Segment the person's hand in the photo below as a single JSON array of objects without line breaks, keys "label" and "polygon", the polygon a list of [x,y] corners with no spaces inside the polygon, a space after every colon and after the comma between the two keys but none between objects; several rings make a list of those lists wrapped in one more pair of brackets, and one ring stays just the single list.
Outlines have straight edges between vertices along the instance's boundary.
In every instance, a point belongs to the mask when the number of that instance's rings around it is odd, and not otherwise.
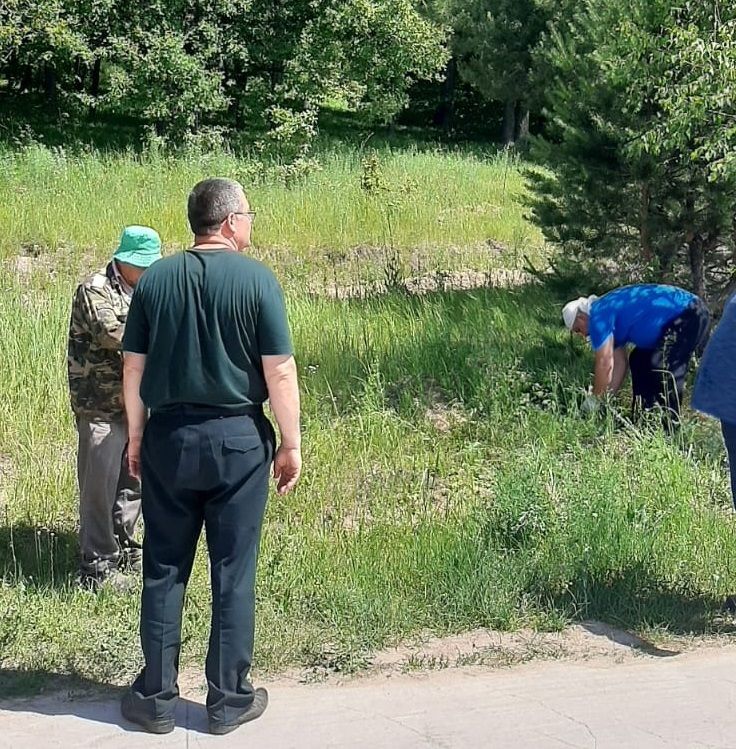
[{"label": "person's hand", "polygon": [[141,445],[141,438],[129,438],[126,450],[127,450],[128,469],[131,476],[140,482],[141,479],[140,459]]},{"label": "person's hand", "polygon": [[278,449],[274,458],[273,467],[273,475],[277,482],[277,491],[279,495],[285,495],[294,488],[300,476],[302,465],[302,461],[300,448],[288,447],[281,445]]},{"label": "person's hand", "polygon": [[592,414],[598,411],[600,407],[600,402],[598,397],[592,394],[588,394],[585,398],[582,404],[581,409],[582,414]]}]

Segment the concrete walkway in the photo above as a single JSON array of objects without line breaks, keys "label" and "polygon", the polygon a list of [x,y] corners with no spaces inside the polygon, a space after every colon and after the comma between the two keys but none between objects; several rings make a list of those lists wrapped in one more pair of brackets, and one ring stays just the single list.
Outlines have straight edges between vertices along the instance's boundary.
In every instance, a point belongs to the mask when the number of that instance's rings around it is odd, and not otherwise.
[{"label": "concrete walkway", "polygon": [[248,747],[288,749],[354,749],[439,747],[449,749],[491,747],[540,749],[558,747],[665,749],[714,747],[736,749],[736,648],[713,648],[672,657],[640,657],[617,665],[609,660],[573,662],[536,662],[509,669],[487,670],[480,667],[357,679],[341,686],[271,685],[271,703],[264,717],[222,738],[208,735],[204,709],[196,700],[181,700],[176,731],[164,737],[137,732],[119,716],[117,701],[69,700],[48,697],[0,703],[0,747],[14,749],[29,747],[91,747],[107,749],[149,747]]}]

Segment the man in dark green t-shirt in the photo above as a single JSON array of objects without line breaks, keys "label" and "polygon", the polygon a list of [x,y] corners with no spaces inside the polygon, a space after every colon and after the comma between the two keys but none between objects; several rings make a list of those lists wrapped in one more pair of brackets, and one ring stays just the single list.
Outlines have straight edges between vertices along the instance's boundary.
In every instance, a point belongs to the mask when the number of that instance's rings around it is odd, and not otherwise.
[{"label": "man in dark green t-shirt", "polygon": [[[280,495],[293,489],[301,470],[299,399],[295,362],[281,288],[270,269],[239,253],[249,246],[254,216],[241,186],[232,180],[210,179],[197,184],[188,198],[188,217],[195,239],[192,249],[160,260],[140,281],[131,302],[124,340],[124,395],[129,428],[128,452],[131,472],[142,479],[144,524],[141,641],[146,665],[122,701],[123,716],[154,733],[168,733],[174,726],[183,598],[202,525],[206,528],[212,583],[212,623],[206,667],[210,732],[222,735],[261,715],[267,704],[266,689],[254,689],[248,678],[253,651],[256,559],[267,495],[270,463]],[[276,452],[274,430],[261,408],[268,398],[282,438]]]}]

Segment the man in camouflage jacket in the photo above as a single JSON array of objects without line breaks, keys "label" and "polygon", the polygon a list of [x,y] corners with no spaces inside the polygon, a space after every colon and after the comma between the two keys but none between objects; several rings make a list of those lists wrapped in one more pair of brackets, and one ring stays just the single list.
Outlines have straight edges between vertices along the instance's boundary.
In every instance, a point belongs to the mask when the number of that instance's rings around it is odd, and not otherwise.
[{"label": "man in camouflage jacket", "polygon": [[141,570],[141,546],[134,538],[134,530],[140,515],[140,483],[129,474],[126,455],[127,427],[122,400],[122,364],[121,343],[134,286],[146,268],[160,258],[161,243],[158,234],[148,227],[130,226],[123,231],[120,244],[107,268],[87,277],[76,289],[71,312],[68,347],[68,369],[71,404],[75,416],[79,440],[77,465],[80,496],[80,582],[86,587],[95,587],[122,572]]}]

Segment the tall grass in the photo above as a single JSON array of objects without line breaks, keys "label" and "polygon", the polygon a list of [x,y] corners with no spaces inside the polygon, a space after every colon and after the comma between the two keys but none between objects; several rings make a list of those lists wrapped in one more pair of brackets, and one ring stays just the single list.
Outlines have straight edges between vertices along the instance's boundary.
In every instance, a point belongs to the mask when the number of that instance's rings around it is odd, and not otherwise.
[{"label": "tall grass", "polygon": [[[454,632],[480,626],[556,628],[577,617],[599,617],[627,627],[701,633],[716,630],[719,600],[736,588],[736,541],[720,444],[713,426],[690,416],[678,438],[666,439],[654,428],[623,429],[616,418],[582,418],[577,405],[590,371],[590,354],[559,329],[558,300],[538,286],[508,290],[478,290],[416,298],[395,294],[368,301],[327,301],[292,292],[288,300],[303,389],[305,475],[295,494],[271,499],[265,526],[258,585],[257,668],[262,671],[297,664],[352,669],[375,649],[421,631]],[[0,450],[5,467],[0,514],[0,665],[72,673],[122,683],[139,667],[136,597],[78,592],[74,586],[77,503],[73,477],[74,433],[67,406],[64,355],[72,274],[36,269],[22,277],[6,267],[0,273],[3,303],[0,307]],[[203,653],[209,619],[206,564],[200,550],[188,595],[183,658],[188,663]]]},{"label": "tall grass", "polygon": [[[290,171],[224,153],[220,154],[170,158],[153,153],[76,151],[31,144],[19,150],[0,150],[0,222],[5,229],[0,240],[0,258],[24,252],[43,252],[69,248],[76,255],[86,253],[101,261],[115,245],[124,224],[143,223],[156,227],[168,248],[179,248],[191,242],[185,214],[186,194],[199,179],[216,175],[237,178],[245,185],[258,216],[255,229],[256,254],[280,266],[285,274],[301,279],[313,278],[317,268],[349,264],[349,277],[370,270],[370,248],[396,247],[406,255],[406,271],[520,264],[525,253],[538,253],[541,243],[538,233],[525,222],[519,198],[524,188],[519,169],[510,156],[458,149],[424,150],[383,147],[376,152],[387,190],[371,196],[361,188],[362,163],[368,151],[358,148],[325,148],[317,154],[317,169],[283,183]],[[508,249],[500,252],[497,242]]]}]

